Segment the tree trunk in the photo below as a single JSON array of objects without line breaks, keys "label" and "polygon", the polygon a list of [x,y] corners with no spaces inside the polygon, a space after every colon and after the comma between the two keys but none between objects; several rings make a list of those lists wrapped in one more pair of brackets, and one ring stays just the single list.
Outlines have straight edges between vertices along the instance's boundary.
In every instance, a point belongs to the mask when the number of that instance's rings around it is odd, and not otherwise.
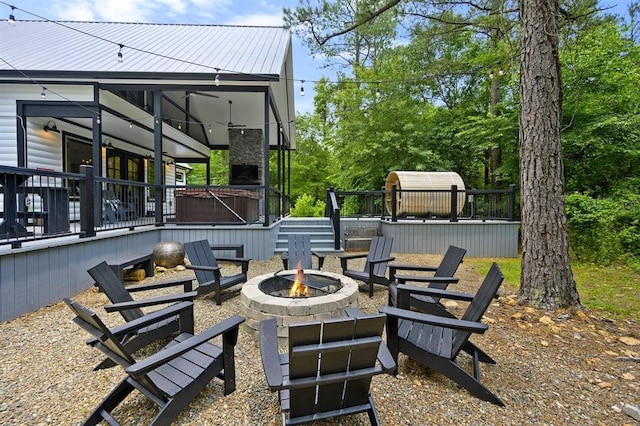
[{"label": "tree trunk", "polygon": [[562,92],[558,48],[558,28],[559,0],[520,0],[521,26],[521,47],[522,51],[520,85],[520,148],[522,228],[523,255],[519,300],[549,310],[564,307],[580,307],[579,298],[571,269],[567,232],[564,193],[564,176],[561,143]]}]

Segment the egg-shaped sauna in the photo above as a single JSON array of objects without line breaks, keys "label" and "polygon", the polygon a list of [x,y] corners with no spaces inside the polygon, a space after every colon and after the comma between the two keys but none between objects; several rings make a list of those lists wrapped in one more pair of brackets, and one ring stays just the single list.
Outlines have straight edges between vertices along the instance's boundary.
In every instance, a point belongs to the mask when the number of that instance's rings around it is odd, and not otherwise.
[{"label": "egg-shaped sauna", "polygon": [[452,185],[457,185],[457,214],[461,213],[464,207],[465,199],[465,186],[461,177],[456,172],[430,172],[408,171],[393,171],[387,176],[385,188],[386,189],[385,204],[389,213],[392,209],[392,197],[391,193],[392,187],[396,186],[396,215],[401,216],[451,216],[451,191]]}]

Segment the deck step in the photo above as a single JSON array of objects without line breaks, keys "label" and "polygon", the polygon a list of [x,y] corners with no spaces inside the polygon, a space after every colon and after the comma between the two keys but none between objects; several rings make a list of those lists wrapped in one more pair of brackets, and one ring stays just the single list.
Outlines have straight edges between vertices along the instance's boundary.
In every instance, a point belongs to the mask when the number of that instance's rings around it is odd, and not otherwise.
[{"label": "deck step", "polygon": [[276,253],[281,253],[287,251],[288,239],[289,235],[300,234],[310,235],[311,241],[311,246],[312,250],[324,253],[334,253],[341,252],[341,250],[335,250],[334,245],[333,227],[331,221],[327,218],[286,218],[280,226],[275,249]]}]

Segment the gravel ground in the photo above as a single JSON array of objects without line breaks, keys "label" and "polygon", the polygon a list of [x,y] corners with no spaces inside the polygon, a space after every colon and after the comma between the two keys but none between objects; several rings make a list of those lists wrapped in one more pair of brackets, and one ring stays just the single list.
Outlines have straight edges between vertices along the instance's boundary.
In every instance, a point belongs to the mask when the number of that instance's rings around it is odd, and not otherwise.
[{"label": "gravel ground", "polygon": [[[379,375],[373,379],[372,392],[382,425],[520,425],[525,424],[640,425],[626,411],[625,404],[640,407],[640,363],[620,359],[640,356],[640,326],[634,321],[613,322],[592,313],[547,313],[516,305],[514,292],[503,285],[499,298],[489,308],[483,321],[491,327],[485,334],[471,338],[497,361],[498,365],[482,365],[482,381],[506,403],[505,409],[477,399],[444,377],[401,355],[398,376]],[[7,425],[79,424],[124,375],[119,367],[95,372],[91,369],[102,359],[101,353],[83,343],[88,335],[72,322],[73,315],[62,302],[0,325],[0,424]],[[276,393],[269,392],[262,369],[258,343],[242,329],[236,351],[237,390],[227,397],[223,396],[221,382],[215,379],[178,418],[177,424],[210,425],[277,425],[281,419]],[[196,332],[234,314],[241,314],[239,297],[231,298],[218,307],[210,297],[201,297],[195,303]],[[156,413],[155,406],[139,394],[134,392],[113,414],[124,424],[144,424]],[[119,315],[105,313],[101,307],[108,302],[105,295],[90,289],[73,298],[96,311],[109,326],[123,323]],[[473,292],[483,277],[464,263],[457,273],[461,280],[456,289]],[[376,287],[375,297],[371,299],[361,292],[359,302],[364,312],[375,312],[387,302],[385,287]],[[282,262],[276,257],[269,261],[251,261],[249,277],[280,270]],[[401,263],[438,264],[439,256],[395,255]],[[333,425],[367,425],[369,420],[365,414],[329,421]],[[179,277],[193,272],[169,270],[145,281]],[[323,269],[340,273],[339,260],[329,255]],[[470,359],[461,354],[459,362],[468,368]]]}]

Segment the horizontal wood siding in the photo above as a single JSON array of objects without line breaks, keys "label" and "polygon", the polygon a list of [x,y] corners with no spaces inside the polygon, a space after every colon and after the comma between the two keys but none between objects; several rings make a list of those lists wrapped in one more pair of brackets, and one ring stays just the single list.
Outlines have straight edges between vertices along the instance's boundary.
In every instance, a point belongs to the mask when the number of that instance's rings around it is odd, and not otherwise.
[{"label": "horizontal wood siding", "polygon": [[379,224],[383,235],[394,237],[393,252],[398,253],[413,253],[440,254],[444,253],[449,245],[455,245],[467,249],[467,257],[516,257],[518,253],[518,244],[519,222],[480,222],[464,221],[453,223],[444,221],[420,222],[409,221],[396,223],[383,221]]},{"label": "horizontal wood siding", "polygon": [[[245,258],[260,260],[267,260],[271,258],[274,253],[277,236],[279,226],[273,225],[269,227],[256,226],[254,227],[241,227],[233,226],[225,227],[221,226],[211,227],[201,226],[203,227],[166,227],[161,230],[161,241],[172,241],[185,242],[206,239],[212,244],[244,244],[244,254]],[[234,251],[227,252],[216,252],[216,256],[236,256]]]}]

